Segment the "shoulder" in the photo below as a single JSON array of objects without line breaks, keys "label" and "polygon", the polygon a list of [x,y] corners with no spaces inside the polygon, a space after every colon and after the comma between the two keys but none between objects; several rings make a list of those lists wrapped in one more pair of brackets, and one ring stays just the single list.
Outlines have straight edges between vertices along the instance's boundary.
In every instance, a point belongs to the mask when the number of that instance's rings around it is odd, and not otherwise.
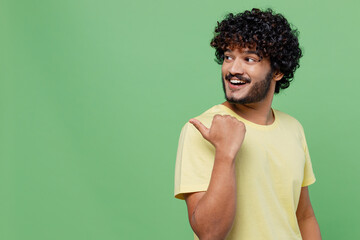
[{"label": "shoulder", "polygon": [[281,111],[277,110],[274,109],[274,112],[277,118],[279,125],[288,131],[291,131],[298,134],[302,137],[304,136],[304,130],[302,125],[299,120],[298,120],[294,117],[288,114]]},{"label": "shoulder", "polygon": [[202,122],[205,126],[209,128],[210,127],[214,116],[218,114],[221,115],[223,115],[228,114],[221,105],[215,105],[198,116],[194,117],[196,119]]},{"label": "shoulder", "polygon": [[274,109],[275,116],[279,119],[277,120],[283,124],[287,124],[302,128],[302,126],[300,122],[294,117],[284,112]]},{"label": "shoulder", "polygon": [[[210,128],[212,121],[214,116],[218,114],[224,115],[226,113],[221,106],[217,105],[215,105],[194,118],[198,120],[204,124],[207,128]],[[203,138],[199,132],[191,123],[187,122],[186,122],[183,127],[181,131],[181,135],[184,139],[185,141],[185,138],[190,138],[201,139]]]}]

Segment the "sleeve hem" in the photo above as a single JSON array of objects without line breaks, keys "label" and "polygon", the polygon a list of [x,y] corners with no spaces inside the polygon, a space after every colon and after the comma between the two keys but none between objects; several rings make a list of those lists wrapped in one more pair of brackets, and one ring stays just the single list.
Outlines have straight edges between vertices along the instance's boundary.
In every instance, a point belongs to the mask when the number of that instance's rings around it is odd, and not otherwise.
[{"label": "sleeve hem", "polygon": [[201,185],[183,186],[181,186],[177,189],[176,189],[174,194],[175,198],[179,199],[184,200],[184,195],[182,194],[186,193],[199,192],[207,191],[208,186],[207,184],[203,184]]},{"label": "sleeve hem", "polygon": [[314,176],[313,178],[312,178],[308,180],[303,182],[302,187],[305,187],[310,185],[314,183],[315,183],[316,179]]}]

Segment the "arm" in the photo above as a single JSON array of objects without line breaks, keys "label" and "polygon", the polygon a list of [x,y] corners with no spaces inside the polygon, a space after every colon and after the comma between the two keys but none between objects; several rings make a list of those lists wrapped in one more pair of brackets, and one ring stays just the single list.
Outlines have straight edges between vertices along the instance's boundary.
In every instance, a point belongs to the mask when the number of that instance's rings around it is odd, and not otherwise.
[{"label": "arm", "polygon": [[206,192],[199,192],[186,194],[185,198],[187,205],[190,224],[195,233],[201,240],[220,239],[225,239],[233,224],[236,210],[236,187],[235,158],[237,153],[240,148],[244,138],[245,132],[245,125],[233,117],[216,115],[214,118],[210,129],[208,129],[198,121],[192,119],[190,122],[198,129],[205,139],[214,145],[215,149],[215,159],[209,186]]},{"label": "arm", "polygon": [[322,240],[321,235],[318,223],[315,216],[310,200],[309,194],[308,187],[302,187],[298,206],[296,213],[297,218],[302,237],[305,240]]}]

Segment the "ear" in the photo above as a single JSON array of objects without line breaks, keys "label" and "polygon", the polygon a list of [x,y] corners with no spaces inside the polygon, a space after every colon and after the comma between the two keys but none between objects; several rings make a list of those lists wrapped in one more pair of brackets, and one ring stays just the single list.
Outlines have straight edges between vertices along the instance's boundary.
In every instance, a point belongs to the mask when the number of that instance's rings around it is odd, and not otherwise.
[{"label": "ear", "polygon": [[284,75],[284,74],[278,71],[276,71],[273,75],[273,80],[278,81],[282,79]]}]

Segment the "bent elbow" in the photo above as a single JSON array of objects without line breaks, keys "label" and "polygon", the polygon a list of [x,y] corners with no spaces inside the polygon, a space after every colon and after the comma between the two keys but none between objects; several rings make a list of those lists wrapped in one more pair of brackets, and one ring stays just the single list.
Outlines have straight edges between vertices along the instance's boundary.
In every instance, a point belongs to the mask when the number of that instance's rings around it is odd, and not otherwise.
[{"label": "bent elbow", "polygon": [[225,239],[227,235],[227,234],[220,233],[206,232],[201,235],[195,234],[198,236],[199,240],[225,240]]}]

